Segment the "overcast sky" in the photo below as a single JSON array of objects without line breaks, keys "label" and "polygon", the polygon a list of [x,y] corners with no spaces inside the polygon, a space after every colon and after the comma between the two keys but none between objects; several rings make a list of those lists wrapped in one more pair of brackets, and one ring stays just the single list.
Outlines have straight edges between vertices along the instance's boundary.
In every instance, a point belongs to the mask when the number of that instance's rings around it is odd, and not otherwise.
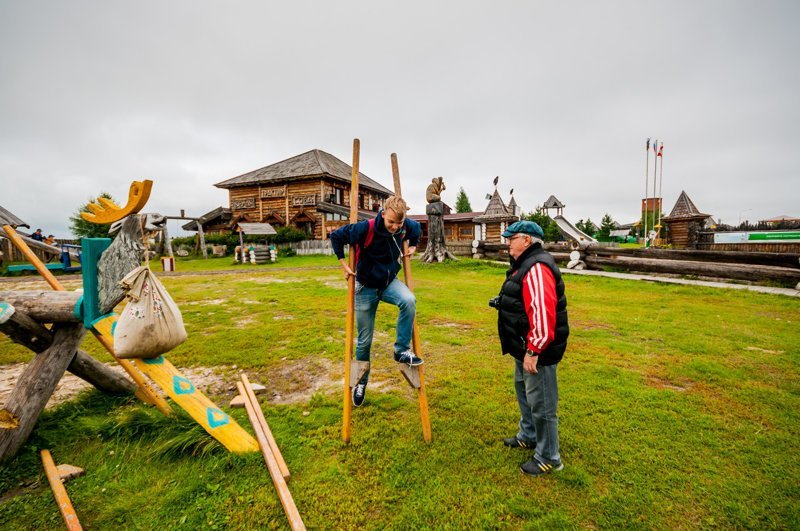
[{"label": "overcast sky", "polygon": [[212,184],[318,147],[351,164],[353,137],[361,138],[361,170],[391,189],[390,152],[398,152],[404,191],[414,213],[424,213],[424,192],[432,177],[445,177],[444,200],[452,205],[462,185],[475,210],[483,210],[495,176],[500,176],[499,190],[507,203],[509,189],[526,212],[553,194],[566,204],[565,218],[599,220],[606,211],[619,222],[635,221],[645,186],[645,142],[648,136],[664,140],[663,197],[668,211],[684,189],[700,209],[730,224],[785,214],[800,216],[800,30],[800,1],[543,2],[503,1],[413,2],[341,2],[72,1],[0,0],[0,204],[44,232],[68,237],[68,217],[90,197],[106,190],[124,204],[130,181],[148,178],[156,182],[146,211],[197,216],[228,202],[227,193]]}]

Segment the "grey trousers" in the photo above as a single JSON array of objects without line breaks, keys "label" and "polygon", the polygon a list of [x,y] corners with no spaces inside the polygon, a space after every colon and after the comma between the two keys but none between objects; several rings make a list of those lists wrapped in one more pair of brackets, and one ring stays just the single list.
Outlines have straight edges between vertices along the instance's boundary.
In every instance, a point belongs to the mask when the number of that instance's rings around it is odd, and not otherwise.
[{"label": "grey trousers", "polygon": [[530,443],[536,442],[535,458],[543,463],[557,465],[561,463],[559,450],[557,409],[558,403],[558,391],[556,369],[557,365],[539,366],[537,375],[524,371],[522,362],[515,359],[515,367],[514,384],[520,410],[521,416],[517,438]]}]

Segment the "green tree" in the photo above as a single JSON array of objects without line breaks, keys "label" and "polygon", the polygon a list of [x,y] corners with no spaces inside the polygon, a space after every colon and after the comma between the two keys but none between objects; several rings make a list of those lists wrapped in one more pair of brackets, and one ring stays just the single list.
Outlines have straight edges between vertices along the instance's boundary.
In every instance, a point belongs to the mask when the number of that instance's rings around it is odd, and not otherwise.
[{"label": "green tree", "polygon": [[616,228],[616,224],[608,213],[606,213],[601,220],[601,224],[600,229],[597,234],[597,239],[603,241],[610,241],[610,232]]},{"label": "green tree", "polygon": [[460,189],[456,199],[456,212],[461,213],[472,212],[472,208],[469,200],[462,186]]},{"label": "green tree", "polygon": [[596,230],[594,223],[588,217],[586,221],[580,220],[576,223],[576,227],[583,232],[588,235],[594,237]]},{"label": "green tree", "polygon": [[[109,237],[110,224],[96,224],[85,220],[79,215],[83,212],[92,213],[88,208],[88,204],[96,202],[98,198],[91,198],[88,202],[80,207],[76,213],[70,219],[70,228],[72,233],[79,238],[100,238]],[[111,195],[103,191],[98,197],[105,198],[114,201]]]},{"label": "green tree", "polygon": [[543,240],[546,242],[559,241],[563,239],[556,223],[545,212],[541,207],[537,207],[535,211],[522,215],[521,219],[537,222],[542,227],[544,235]]}]

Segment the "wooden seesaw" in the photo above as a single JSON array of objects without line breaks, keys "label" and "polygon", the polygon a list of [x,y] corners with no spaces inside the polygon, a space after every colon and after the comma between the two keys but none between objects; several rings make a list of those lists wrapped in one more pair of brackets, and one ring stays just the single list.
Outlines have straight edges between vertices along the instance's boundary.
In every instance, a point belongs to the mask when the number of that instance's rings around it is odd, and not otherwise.
[{"label": "wooden seesaw", "polygon": [[[352,390],[369,369],[370,363],[353,359],[354,349],[355,301],[355,276],[348,276],[348,299],[346,319],[346,336],[342,438],[344,442],[349,443],[351,432],[352,403],[351,398]],[[432,438],[424,376],[422,366],[411,367],[401,364],[400,370],[407,382],[418,391],[423,438],[427,442],[431,442]],[[353,161],[351,179],[350,206],[350,224],[358,223],[358,203],[360,144],[359,138],[353,140]],[[405,283],[413,293],[413,282],[410,259],[407,255],[408,242],[404,240],[403,267]],[[396,154],[391,155],[395,194],[402,198],[399,172]],[[419,356],[421,348],[416,317],[413,324],[412,347],[415,354]],[[351,249],[349,256],[349,266],[355,273],[357,266],[356,253]]]},{"label": "wooden seesaw", "polygon": [[[201,392],[163,356],[153,359],[117,360],[136,384],[136,388],[85,353],[78,349],[86,330],[90,330],[109,353],[114,354],[113,333],[117,316],[111,311],[125,297],[117,282],[126,274],[141,263],[141,242],[147,230],[155,230],[164,217],[157,214],[137,215],[148,199],[152,181],[132,183],[128,204],[121,208],[107,200],[83,217],[89,221],[102,223],[119,222],[119,234],[112,244],[109,238],[83,239],[82,246],[83,295],[68,293],[19,237],[12,226],[18,219],[0,221],[7,236],[26,256],[52,288],[54,292],[0,292],[0,330],[16,342],[31,348],[37,355],[24,371],[0,414],[0,461],[13,456],[25,442],[56,385],[67,368],[105,392],[129,392],[135,388],[136,397],[171,415],[171,407],[146,379],[146,375],[208,432],[229,450],[235,452],[255,452],[259,449],[256,440]],[[45,328],[44,323],[54,323],[51,329]]]}]

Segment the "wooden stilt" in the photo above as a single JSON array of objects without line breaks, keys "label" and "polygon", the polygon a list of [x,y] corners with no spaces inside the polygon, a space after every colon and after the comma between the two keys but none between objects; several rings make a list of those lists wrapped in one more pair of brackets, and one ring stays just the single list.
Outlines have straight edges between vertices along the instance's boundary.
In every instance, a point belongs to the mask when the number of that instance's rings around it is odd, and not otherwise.
[{"label": "wooden stilt", "polygon": [[[424,371],[422,366],[415,367],[418,372],[419,382],[418,393],[423,437],[426,442],[431,442],[432,438],[424,376]],[[413,279],[411,269],[411,260],[407,253],[408,249],[408,242],[404,241],[404,246],[403,269],[405,282],[409,290],[413,293],[414,289]],[[394,183],[395,195],[402,197],[399,169],[396,153],[391,153],[391,163]],[[414,353],[421,358],[421,343],[419,336],[417,321],[415,316],[412,334],[412,344]],[[407,375],[404,371],[404,376],[413,387],[416,382],[414,376]]]},{"label": "wooden stilt", "polygon": [[[350,380],[351,362],[353,358],[355,305],[355,277],[351,275],[348,279],[348,299],[346,319],[345,371],[344,378],[342,440],[347,443],[350,441],[351,425],[351,416],[352,410]],[[353,139],[353,161],[351,179],[350,208],[350,223],[358,223],[358,202],[360,143],[359,139]],[[349,262],[351,270],[355,272],[357,267],[355,250],[352,245],[349,251]]]},{"label": "wooden stilt", "polygon": [[[282,474],[276,458],[273,454],[270,445],[260,427],[260,422],[254,406],[249,400],[245,400],[245,407],[250,421],[253,427],[260,448],[269,472],[285,513],[293,530],[302,530],[306,529],[287,484]],[[242,382],[237,382],[237,387],[240,395],[245,397],[247,392]]]},{"label": "wooden stilt", "polygon": [[83,529],[69,497],[63,485],[61,477],[50,452],[46,449],[41,451],[41,457],[48,481],[50,485],[62,516],[68,529],[72,531],[82,530]]}]

